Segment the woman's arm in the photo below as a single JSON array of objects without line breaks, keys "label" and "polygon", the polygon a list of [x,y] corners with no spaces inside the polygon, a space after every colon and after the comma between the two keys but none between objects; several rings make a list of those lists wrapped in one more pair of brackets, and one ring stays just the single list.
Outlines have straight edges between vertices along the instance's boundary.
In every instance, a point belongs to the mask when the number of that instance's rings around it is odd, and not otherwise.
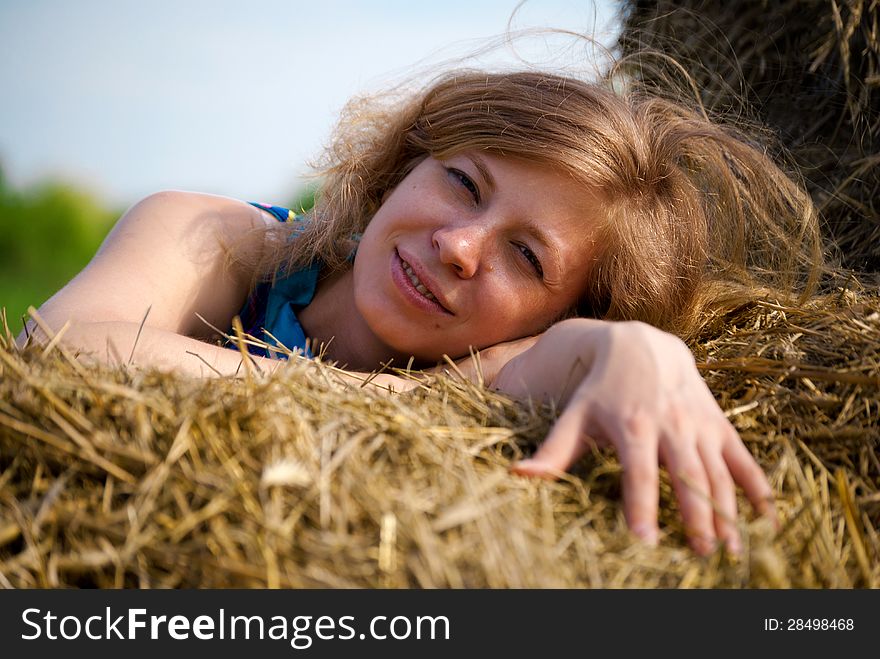
[{"label": "woman's arm", "polygon": [[[167,330],[136,323],[118,321],[70,322],[67,327],[61,329],[60,343],[66,348],[76,350],[80,358],[90,359],[112,366],[128,365],[138,368],[153,368],[162,371],[173,371],[199,377],[228,377],[243,376],[248,369],[242,363],[243,356],[241,352],[212,344]],[[284,365],[284,361],[249,355],[252,370],[271,372]]]},{"label": "woman's arm", "polygon": [[[153,328],[192,337],[211,337],[214,333],[198,316],[217,327],[226,327],[245,300],[253,273],[227,264],[226,249],[233,245],[251,255],[258,255],[264,240],[258,229],[269,221],[261,211],[243,202],[211,195],[172,191],[151,195],[129,209],[117,223],[89,264],[72,280],[39,308],[39,314],[53,331],[58,331],[67,321],[71,322],[70,337],[86,338],[105,349],[105,338],[113,338],[113,332],[125,326],[102,323],[141,324],[146,314],[145,328]],[[92,323],[95,336],[78,333],[77,327]],[[27,331],[41,331],[31,323]],[[19,343],[25,339],[24,331],[18,338]]]},{"label": "woman's arm", "polygon": [[[39,309],[40,324],[31,320],[16,341],[21,346],[31,333],[41,342],[62,331],[61,344],[110,365],[129,364],[134,366],[178,371],[198,376],[241,376],[247,372],[241,353],[200,340],[220,338],[211,327],[228,328],[234,315],[242,309],[254,272],[230,264],[226,251],[232,247],[243,252],[244,262],[258,262],[266,234],[258,230],[277,221],[248,203],[223,197],[189,192],[169,191],[151,195],[130,208],[117,223],[87,267]],[[387,374],[373,376],[351,373],[352,380],[368,378],[374,386],[402,391],[417,383]],[[284,361],[248,355],[248,359],[259,371],[270,372],[284,365]]]},{"label": "woman's arm", "polygon": [[[199,377],[244,377],[248,371],[269,374],[287,365],[288,361],[247,354],[249,365],[244,365],[242,352],[211,344],[166,330],[135,323],[109,321],[71,324],[65,329],[61,341],[65,346],[75,348],[85,355],[110,365],[129,364],[137,368],[150,368],[187,374]],[[342,380],[350,383],[367,382],[369,386],[385,391],[404,391],[418,386],[418,382],[385,373],[371,374],[337,370]]]},{"label": "woman's arm", "polygon": [[696,368],[692,354],[681,340],[646,324],[573,319],[556,324],[500,369],[490,386],[514,397],[556,402],[564,410],[536,454],[514,466],[517,473],[546,477],[559,476],[592,446],[614,445],[623,468],[624,507],[628,524],[635,533],[649,542],[656,541],[659,487],[658,464],[663,463],[669,472],[692,546],[700,553],[709,553],[719,539],[733,552],[740,551],[735,483],[739,484],[758,511],[774,517],[772,490],[763,473],[719,407]]}]

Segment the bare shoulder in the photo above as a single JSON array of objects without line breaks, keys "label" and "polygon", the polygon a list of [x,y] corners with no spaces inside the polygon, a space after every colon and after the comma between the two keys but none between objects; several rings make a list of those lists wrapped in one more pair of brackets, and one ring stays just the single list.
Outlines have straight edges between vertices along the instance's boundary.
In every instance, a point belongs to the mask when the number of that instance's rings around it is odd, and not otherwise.
[{"label": "bare shoulder", "polygon": [[214,195],[179,191],[163,191],[148,196],[130,208],[119,220],[89,264],[72,280],[40,308],[40,313],[49,324],[57,329],[68,320],[81,323],[106,321],[141,322],[148,310],[147,325],[189,336],[210,336],[210,331],[196,313],[220,328],[226,327],[245,299],[253,273],[239,267],[230,267],[228,249],[250,251],[249,257],[257,256],[265,241],[265,232],[259,230],[271,222],[266,213],[242,201]]}]

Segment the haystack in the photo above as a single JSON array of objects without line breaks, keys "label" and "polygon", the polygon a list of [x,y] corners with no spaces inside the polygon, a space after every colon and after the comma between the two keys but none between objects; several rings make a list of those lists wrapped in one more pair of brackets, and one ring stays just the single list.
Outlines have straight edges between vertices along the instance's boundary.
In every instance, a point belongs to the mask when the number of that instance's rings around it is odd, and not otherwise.
[{"label": "haystack", "polygon": [[725,410],[772,481],[783,526],[777,533],[740,501],[745,554],[737,560],[720,550],[705,560],[690,552],[667,476],[661,482],[661,542],[655,549],[638,544],[627,532],[620,500],[620,466],[611,450],[595,451],[560,482],[534,481],[509,474],[510,461],[532,451],[548,431],[555,411],[508,400],[448,374],[415,391],[387,396],[346,380],[327,364],[299,359],[271,377],[205,380],[134,369],[87,366],[58,347],[17,350],[8,335],[0,341],[0,584],[9,587],[794,587],[846,588],[880,586],[880,298],[843,291],[799,309],[759,301],[717,321],[723,331],[694,345],[701,369]]},{"label": "haystack", "polygon": [[873,276],[880,268],[880,54],[880,3],[872,0],[738,0],[734,2],[713,2],[705,0],[632,0],[624,3],[625,25],[620,42],[623,53],[641,53],[648,47],[672,56],[692,75],[706,109],[740,120],[749,119],[770,129],[789,153],[824,218],[827,237],[839,247],[839,259],[844,266]]}]

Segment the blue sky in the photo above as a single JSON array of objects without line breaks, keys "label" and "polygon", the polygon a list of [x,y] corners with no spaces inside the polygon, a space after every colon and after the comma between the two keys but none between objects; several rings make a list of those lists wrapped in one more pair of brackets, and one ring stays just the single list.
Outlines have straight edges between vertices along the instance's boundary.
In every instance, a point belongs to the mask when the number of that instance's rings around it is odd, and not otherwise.
[{"label": "blue sky", "polygon": [[[489,37],[502,33],[516,4],[515,0],[445,0],[441,2],[321,0],[215,0],[0,0],[0,161],[8,178],[21,186],[47,176],[60,177],[89,188],[112,204],[127,204],[160,188],[188,189],[272,202],[284,202],[299,188],[309,160],[320,151],[344,102],[354,94],[369,92],[410,73],[415,62],[425,66],[470,52]],[[517,15],[515,27],[558,27],[593,33],[600,41],[614,38],[616,5],[610,0],[528,0]]]}]

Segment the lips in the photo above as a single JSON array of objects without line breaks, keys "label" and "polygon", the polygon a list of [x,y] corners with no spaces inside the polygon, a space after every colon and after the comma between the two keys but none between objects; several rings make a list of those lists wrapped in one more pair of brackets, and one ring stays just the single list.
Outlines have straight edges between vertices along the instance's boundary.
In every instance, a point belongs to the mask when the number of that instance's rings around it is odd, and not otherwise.
[{"label": "lips", "polygon": [[437,286],[417,263],[413,265],[401,254],[397,251],[396,255],[399,261],[400,268],[403,275],[407,280],[416,294],[433,308],[448,314],[453,314],[444,304],[441,297],[437,295]]},{"label": "lips", "polygon": [[403,269],[412,282],[416,289],[418,291],[429,300],[434,300],[436,299],[434,295],[421,281],[415,273],[411,266],[407,262],[401,258]]}]

